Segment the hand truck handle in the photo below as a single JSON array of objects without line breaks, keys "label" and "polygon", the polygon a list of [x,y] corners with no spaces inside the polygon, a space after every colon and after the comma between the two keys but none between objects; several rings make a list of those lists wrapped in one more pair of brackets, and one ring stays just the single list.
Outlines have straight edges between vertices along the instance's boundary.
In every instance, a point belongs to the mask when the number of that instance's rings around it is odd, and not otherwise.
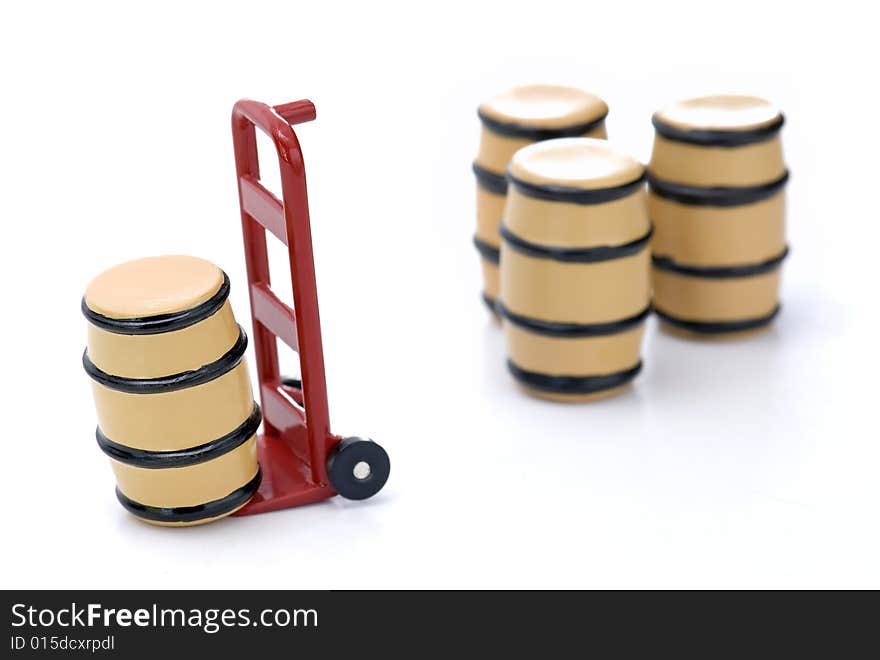
[{"label": "hand truck handle", "polygon": [[284,104],[274,106],[273,110],[291,125],[308,122],[316,119],[316,110],[314,104],[309,100],[304,99]]}]

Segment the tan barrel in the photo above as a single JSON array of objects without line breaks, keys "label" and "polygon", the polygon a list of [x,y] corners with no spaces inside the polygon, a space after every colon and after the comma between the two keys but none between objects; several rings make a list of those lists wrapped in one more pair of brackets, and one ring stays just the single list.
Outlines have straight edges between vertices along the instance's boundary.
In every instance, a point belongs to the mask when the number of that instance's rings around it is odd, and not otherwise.
[{"label": "tan barrel", "polygon": [[649,210],[654,226],[652,272],[655,310],[669,328],[705,336],[737,334],[767,326],[778,313],[781,263],[788,253],[785,235],[785,185],[788,178],[780,137],[784,116],[767,100],[743,96],[709,96],[679,102],[654,115],[655,138],[649,170]]},{"label": "tan barrel", "polygon": [[586,138],[565,138],[541,142],[516,152],[508,170],[508,196],[501,236],[501,292],[498,310],[503,318],[511,373],[531,394],[556,400],[586,400],[606,396],[628,385],[641,369],[640,348],[650,300],[648,243],[652,232],[647,212],[643,165],[611,148],[606,141]]},{"label": "tan barrel", "polygon": [[478,111],[482,126],[479,151],[473,167],[477,182],[477,228],[474,242],[480,254],[483,277],[483,299],[493,311],[499,293],[499,226],[504,210],[507,183],[505,177],[506,169],[514,153],[523,147],[538,141],[557,138],[583,136],[606,138],[604,121],[609,109],[603,100],[588,92],[574,88],[552,85],[530,85],[512,89],[481,104]]},{"label": "tan barrel", "polygon": [[97,442],[109,458],[117,480],[117,496],[125,508],[143,521],[161,525],[190,525],[204,523],[228,515],[246,504],[259,487],[260,475],[256,454],[256,433],[261,420],[259,408],[254,402],[245,357],[247,337],[234,318],[229,302],[229,281],[224,272],[208,261],[186,256],[162,256],[131,261],[106,270],[89,284],[81,305],[88,322],[88,346],[82,361],[91,379],[98,419]]}]

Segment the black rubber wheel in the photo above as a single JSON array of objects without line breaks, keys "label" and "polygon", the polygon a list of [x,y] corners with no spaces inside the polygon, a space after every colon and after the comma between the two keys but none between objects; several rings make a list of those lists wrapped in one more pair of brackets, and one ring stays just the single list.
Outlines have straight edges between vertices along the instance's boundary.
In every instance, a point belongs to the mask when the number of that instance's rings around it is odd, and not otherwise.
[{"label": "black rubber wheel", "polygon": [[296,389],[302,389],[302,383],[300,379],[289,377],[282,377],[281,381],[282,385]]},{"label": "black rubber wheel", "polygon": [[345,498],[353,500],[361,500],[371,497],[380,491],[385,484],[390,473],[390,460],[384,449],[373,441],[355,437],[342,439],[333,449],[327,459],[327,469],[331,483],[337,492]]}]

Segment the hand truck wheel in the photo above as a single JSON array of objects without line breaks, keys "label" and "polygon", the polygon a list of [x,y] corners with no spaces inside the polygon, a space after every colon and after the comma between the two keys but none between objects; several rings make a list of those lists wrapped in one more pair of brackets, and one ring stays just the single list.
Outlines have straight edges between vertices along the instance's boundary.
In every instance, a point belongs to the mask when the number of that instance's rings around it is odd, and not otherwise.
[{"label": "hand truck wheel", "polygon": [[390,460],[384,449],[375,442],[356,437],[341,439],[329,454],[327,461],[327,470],[331,483],[336,491],[346,499],[357,500],[366,499],[378,493],[387,481],[390,471]]},{"label": "hand truck wheel", "polygon": [[291,377],[282,377],[281,381],[282,385],[296,389],[302,389],[302,381],[299,379]]}]

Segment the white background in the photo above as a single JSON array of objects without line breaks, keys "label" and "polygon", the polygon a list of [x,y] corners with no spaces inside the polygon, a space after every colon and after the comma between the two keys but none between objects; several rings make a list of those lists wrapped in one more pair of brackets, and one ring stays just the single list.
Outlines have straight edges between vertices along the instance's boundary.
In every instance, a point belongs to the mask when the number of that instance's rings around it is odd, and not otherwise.
[{"label": "white background", "polygon": [[[203,3],[106,3],[5,3],[0,15],[3,257],[4,439],[1,587],[318,587],[880,587],[880,450],[877,429],[877,37],[867,3],[507,2],[489,3]],[[553,81],[593,89],[610,103],[609,132],[618,147],[648,160],[653,110],[677,98],[713,92],[745,92],[769,97],[785,110],[791,256],[785,267],[784,311],[771,333],[739,343],[694,343],[666,336],[651,321],[644,350],[645,370],[630,393],[595,405],[558,405],[527,398],[505,371],[503,337],[480,303],[478,260],[471,243],[474,224],[472,161],[478,142],[477,103],[511,85]],[[307,165],[333,430],[375,437],[392,455],[392,476],[382,494],[364,503],[339,501],[186,529],[157,529],[130,518],[115,501],[112,473],[94,441],[95,411],[80,360],[86,337],[79,301],[88,280],[108,266],[139,256],[184,252],[212,259],[230,274],[237,317],[249,325],[229,122],[232,103],[243,95],[276,104],[308,96],[318,105],[318,121],[298,128]]]}]

